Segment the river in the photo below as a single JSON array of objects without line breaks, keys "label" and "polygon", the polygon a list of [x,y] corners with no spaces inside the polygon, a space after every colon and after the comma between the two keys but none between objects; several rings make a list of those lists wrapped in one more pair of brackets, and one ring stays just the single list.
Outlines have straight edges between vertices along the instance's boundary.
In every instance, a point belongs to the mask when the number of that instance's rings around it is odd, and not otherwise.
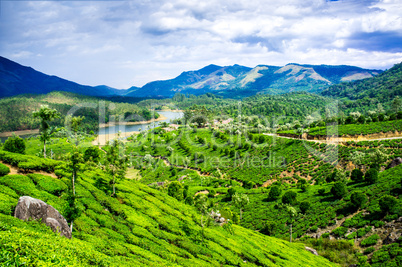
[{"label": "river", "polygon": [[181,118],[183,117],[183,113],[181,112],[165,111],[158,111],[156,112],[163,116],[167,118],[164,120],[147,123],[132,125],[119,125],[107,127],[100,128],[98,134],[101,135],[110,134],[114,134],[120,131],[123,133],[127,132],[131,132],[143,130],[147,130],[149,125],[149,128],[154,128],[159,126],[161,122],[168,122],[168,123],[172,120]]},{"label": "river", "polygon": [[[120,131],[123,133],[126,132],[132,132],[142,130],[147,130],[149,125],[149,128],[154,128],[159,126],[161,122],[168,122],[168,123],[172,120],[181,118],[183,117],[183,113],[182,112],[170,111],[158,111],[156,112],[163,116],[167,118],[164,120],[147,123],[132,125],[119,125],[107,127],[100,128],[99,133],[99,135],[103,135],[114,134]],[[19,135],[22,138],[26,138],[38,135],[36,134],[28,134],[26,135]],[[0,137],[0,141],[3,143],[9,137]],[[17,134],[18,135],[18,132],[16,132]]]}]

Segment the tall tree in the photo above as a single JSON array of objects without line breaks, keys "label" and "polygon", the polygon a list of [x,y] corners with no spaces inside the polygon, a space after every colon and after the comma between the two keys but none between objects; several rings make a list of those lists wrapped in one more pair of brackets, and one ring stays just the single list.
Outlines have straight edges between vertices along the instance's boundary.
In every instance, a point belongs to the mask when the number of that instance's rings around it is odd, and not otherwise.
[{"label": "tall tree", "polygon": [[34,118],[38,117],[41,119],[40,130],[41,135],[40,139],[43,143],[44,144],[44,148],[43,152],[45,159],[46,157],[46,141],[50,140],[51,135],[55,130],[55,128],[50,126],[49,123],[50,122],[55,119],[60,117],[60,115],[57,110],[49,108],[49,106],[47,105],[41,105],[40,110],[38,111],[33,112],[33,116]]},{"label": "tall tree", "polygon": [[116,179],[123,179],[127,169],[127,158],[125,148],[123,142],[119,140],[120,134],[118,134],[118,137],[113,140],[108,142],[105,148],[106,152],[106,167],[109,173],[112,177],[113,191],[112,196],[116,195],[115,189]]},{"label": "tall tree", "polygon": [[295,221],[296,218],[298,214],[295,208],[289,205],[286,205],[286,211],[288,215],[288,221],[290,225],[290,242],[292,242],[292,226]]},{"label": "tall tree", "polygon": [[83,159],[81,153],[75,148],[73,152],[70,154],[70,158],[69,163],[68,165],[72,172],[72,190],[74,197],[75,195],[75,183],[77,176],[77,172],[78,172],[80,168],[79,164],[83,162]]},{"label": "tall tree", "polygon": [[73,141],[78,147],[79,141],[79,136],[78,136],[82,123],[82,121],[86,118],[83,116],[78,116],[74,117],[70,116],[67,116],[66,119],[67,123],[71,128],[72,133],[73,137]]},{"label": "tall tree", "polygon": [[232,200],[236,208],[237,207],[240,211],[240,221],[242,218],[242,210],[243,210],[245,206],[249,204],[249,199],[247,195],[245,194],[241,194],[236,192],[232,197]]}]

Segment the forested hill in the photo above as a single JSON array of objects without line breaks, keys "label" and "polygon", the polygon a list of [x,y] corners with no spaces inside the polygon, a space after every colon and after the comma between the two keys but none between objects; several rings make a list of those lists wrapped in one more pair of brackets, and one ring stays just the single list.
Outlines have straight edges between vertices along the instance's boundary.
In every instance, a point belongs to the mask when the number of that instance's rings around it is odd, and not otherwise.
[{"label": "forested hill", "polygon": [[338,98],[347,98],[353,100],[357,100],[367,98],[381,102],[387,102],[391,101],[394,97],[402,95],[402,62],[395,65],[388,70],[374,77],[361,80],[355,81],[348,83],[343,83],[329,87],[321,93],[324,96],[328,96]]},{"label": "forested hill", "polygon": [[106,108],[112,103],[115,105],[115,109],[105,108],[105,122],[108,122],[109,118],[116,118],[120,115],[129,116],[134,116],[138,121],[143,120],[148,120],[152,118],[151,112],[147,109],[134,104],[112,102],[95,97],[85,96],[67,92],[53,92],[43,95],[22,95],[0,99],[0,132],[35,129],[39,128],[40,122],[39,118],[33,118],[32,112],[38,110],[41,105],[47,105],[51,108],[56,109],[62,116],[53,122],[54,126],[64,126],[65,117],[68,111],[81,104],[89,104],[94,107],[81,107],[73,114],[76,116],[84,116],[83,127],[85,132],[97,132],[99,125],[99,115],[100,109],[98,105],[99,101],[103,100]]},{"label": "forested hill", "polygon": [[83,85],[54,76],[47,75],[32,68],[24,66],[0,56],[0,98],[4,97],[30,93],[31,94],[45,94],[54,91],[63,91],[94,96],[103,96],[119,94],[124,91],[115,89],[107,86],[89,86]]}]

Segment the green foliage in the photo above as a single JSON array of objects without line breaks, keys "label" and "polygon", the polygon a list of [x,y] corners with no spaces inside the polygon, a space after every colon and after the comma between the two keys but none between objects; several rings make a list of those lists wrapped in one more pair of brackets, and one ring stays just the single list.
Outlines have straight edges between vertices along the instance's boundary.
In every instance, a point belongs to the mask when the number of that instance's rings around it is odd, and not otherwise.
[{"label": "green foliage", "polygon": [[375,245],[380,238],[377,234],[374,234],[366,238],[361,241],[361,246],[370,246]]},{"label": "green foliage", "polygon": [[357,169],[353,169],[351,173],[351,177],[350,177],[352,181],[357,182],[362,182],[364,179],[364,174],[360,169],[356,168]]},{"label": "green foliage", "polygon": [[275,200],[279,198],[281,194],[282,190],[280,186],[276,185],[275,186],[271,186],[268,196],[269,199],[271,200]]},{"label": "green foliage", "polygon": [[282,203],[284,204],[295,205],[297,201],[297,193],[293,191],[287,191],[282,197]]},{"label": "green foliage", "polygon": [[14,134],[13,135],[13,136],[8,138],[5,142],[3,146],[3,149],[6,151],[12,152],[14,153],[25,154],[25,151],[26,147],[24,139],[21,138]]},{"label": "green foliage", "polygon": [[360,208],[364,206],[367,202],[368,200],[367,195],[360,191],[356,191],[351,194],[350,200],[352,204],[355,208]]},{"label": "green foliage", "polygon": [[170,183],[168,187],[168,195],[173,197],[180,201],[184,200],[183,199],[183,185],[179,182],[175,181],[171,183]]},{"label": "green foliage", "polygon": [[346,185],[345,186],[344,182],[339,181],[334,184],[331,189],[331,193],[332,193],[334,197],[340,199],[344,197],[348,192]]},{"label": "green foliage", "polygon": [[371,168],[366,172],[365,177],[365,181],[370,184],[375,184],[377,182],[378,178],[378,170],[374,168]]},{"label": "green foliage", "polygon": [[302,213],[305,214],[311,207],[311,205],[309,201],[302,201],[299,206]]},{"label": "green foliage", "polygon": [[61,196],[63,192],[67,192],[68,188],[68,187],[65,183],[58,179],[52,178],[52,177],[40,174],[28,174],[27,176],[35,183],[38,188],[56,196]]},{"label": "green foliage", "polygon": [[102,151],[97,147],[95,146],[91,146],[86,149],[84,153],[84,159],[87,163],[87,161],[95,162],[99,162],[101,154]]},{"label": "green foliage", "polygon": [[2,176],[6,175],[10,173],[10,169],[5,165],[0,163],[0,176]]},{"label": "green foliage", "polygon": [[380,198],[379,203],[380,208],[382,212],[387,213],[388,213],[393,210],[396,205],[397,205],[398,201],[395,197],[388,195],[384,195],[384,196]]}]

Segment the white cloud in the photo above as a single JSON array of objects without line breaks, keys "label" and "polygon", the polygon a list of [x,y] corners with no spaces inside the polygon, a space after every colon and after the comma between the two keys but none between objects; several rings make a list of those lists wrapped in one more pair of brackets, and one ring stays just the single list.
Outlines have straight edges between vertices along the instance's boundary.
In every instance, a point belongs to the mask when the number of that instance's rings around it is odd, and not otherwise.
[{"label": "white cloud", "polygon": [[201,1],[189,0],[153,1],[142,0],[136,1],[2,1],[2,16],[0,20],[0,54],[46,73],[60,76],[80,83],[93,85],[105,84],[119,88],[127,88],[133,85],[139,86],[153,80],[172,78],[184,71],[197,69],[211,63],[223,65],[241,64],[253,67],[259,64],[283,65],[290,62],[317,64],[347,64],[373,68],[387,68],[402,60],[402,48],[398,43],[402,37],[402,6],[398,0],[372,1],[353,0],[349,1],[299,0],[276,1],[272,0],[209,0]]}]

